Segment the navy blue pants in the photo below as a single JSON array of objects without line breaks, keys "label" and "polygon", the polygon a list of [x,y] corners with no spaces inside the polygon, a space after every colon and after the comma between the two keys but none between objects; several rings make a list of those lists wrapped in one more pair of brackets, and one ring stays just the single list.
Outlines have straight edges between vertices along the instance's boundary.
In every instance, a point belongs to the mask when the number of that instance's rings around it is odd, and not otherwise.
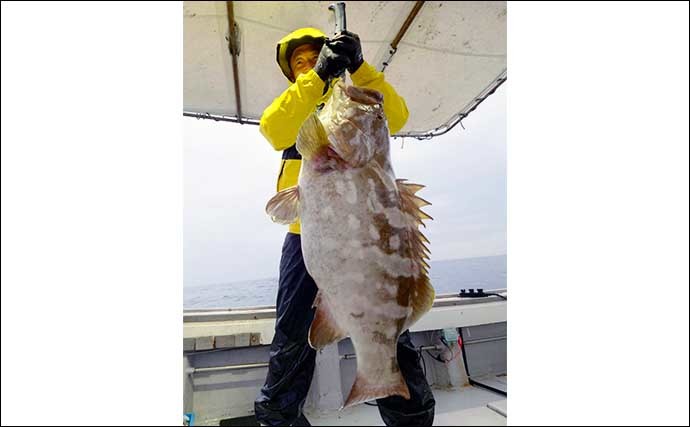
[{"label": "navy blue pants", "polygon": [[[317,292],[316,284],[307,271],[302,256],[300,235],[288,233],[283,246],[280,267],[275,333],[270,350],[269,368],[266,380],[255,402],[256,420],[265,425],[310,425],[304,416],[302,410],[314,374],[316,351],[308,345],[308,332],[314,315],[313,302]],[[398,343],[398,361],[403,375],[410,391],[411,399],[407,400],[397,395],[377,400],[379,410],[385,424],[389,426],[413,425],[418,426],[431,426],[434,418],[435,400],[420,365],[419,356],[411,341],[409,331],[405,331],[400,337]]]}]

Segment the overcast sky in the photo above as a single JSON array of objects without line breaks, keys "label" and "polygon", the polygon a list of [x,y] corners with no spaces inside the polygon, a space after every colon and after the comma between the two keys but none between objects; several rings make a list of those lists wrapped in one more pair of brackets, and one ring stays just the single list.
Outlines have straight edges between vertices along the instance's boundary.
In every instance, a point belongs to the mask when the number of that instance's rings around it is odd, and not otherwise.
[{"label": "overcast sky", "polygon": [[[288,227],[272,223],[264,212],[266,201],[275,194],[276,180],[280,165],[281,153],[274,151],[255,126],[184,117],[184,281],[185,287],[277,276],[282,242]],[[431,261],[440,260],[506,254],[506,82],[463,121],[464,131],[459,125],[445,135],[425,141],[393,139],[391,146],[391,155],[396,176],[428,186],[418,194],[433,204],[424,209],[435,219],[427,222],[425,234],[431,242]]]}]

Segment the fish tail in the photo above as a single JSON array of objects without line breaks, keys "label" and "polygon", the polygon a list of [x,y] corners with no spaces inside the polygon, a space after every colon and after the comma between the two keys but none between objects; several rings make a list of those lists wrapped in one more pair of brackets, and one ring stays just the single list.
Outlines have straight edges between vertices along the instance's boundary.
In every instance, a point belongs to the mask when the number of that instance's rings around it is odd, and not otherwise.
[{"label": "fish tail", "polygon": [[392,379],[393,381],[387,384],[371,383],[368,377],[358,371],[356,378],[349,395],[342,409],[364,402],[380,398],[384,398],[393,395],[397,395],[409,400],[410,396],[408,387],[403,377],[399,371],[395,373]]}]

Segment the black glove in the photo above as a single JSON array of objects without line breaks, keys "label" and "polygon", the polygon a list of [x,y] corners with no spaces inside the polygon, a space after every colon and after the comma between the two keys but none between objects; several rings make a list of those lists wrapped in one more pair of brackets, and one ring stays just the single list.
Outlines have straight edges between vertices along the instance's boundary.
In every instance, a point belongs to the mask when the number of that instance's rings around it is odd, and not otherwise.
[{"label": "black glove", "polygon": [[322,47],[314,69],[315,71],[324,82],[330,77],[340,76],[350,64],[350,60],[348,55],[344,53],[335,51],[332,47],[333,41],[326,39]]},{"label": "black glove", "polygon": [[351,74],[357,71],[363,62],[361,43],[358,35],[354,33],[345,30],[331,40],[330,47],[333,51],[342,54],[347,55],[350,63],[347,68],[350,73]]}]

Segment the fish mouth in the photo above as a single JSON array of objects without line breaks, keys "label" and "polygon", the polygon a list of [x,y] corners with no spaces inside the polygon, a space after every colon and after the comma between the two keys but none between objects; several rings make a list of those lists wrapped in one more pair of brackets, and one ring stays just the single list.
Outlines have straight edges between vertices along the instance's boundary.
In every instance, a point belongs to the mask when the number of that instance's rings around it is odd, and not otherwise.
[{"label": "fish mouth", "polygon": [[328,149],[322,152],[322,159],[341,170],[342,167],[351,168],[358,168],[363,166],[370,160],[375,149],[371,135],[367,135],[367,123],[383,116],[382,111],[383,96],[381,92],[371,89],[348,85],[341,81],[336,84],[329,106],[336,103],[338,110],[327,110],[325,124],[329,142]]},{"label": "fish mouth", "polygon": [[344,90],[345,90],[346,95],[354,101],[366,105],[372,105],[381,104],[383,101],[383,94],[375,90],[361,87],[351,86],[346,86]]}]

